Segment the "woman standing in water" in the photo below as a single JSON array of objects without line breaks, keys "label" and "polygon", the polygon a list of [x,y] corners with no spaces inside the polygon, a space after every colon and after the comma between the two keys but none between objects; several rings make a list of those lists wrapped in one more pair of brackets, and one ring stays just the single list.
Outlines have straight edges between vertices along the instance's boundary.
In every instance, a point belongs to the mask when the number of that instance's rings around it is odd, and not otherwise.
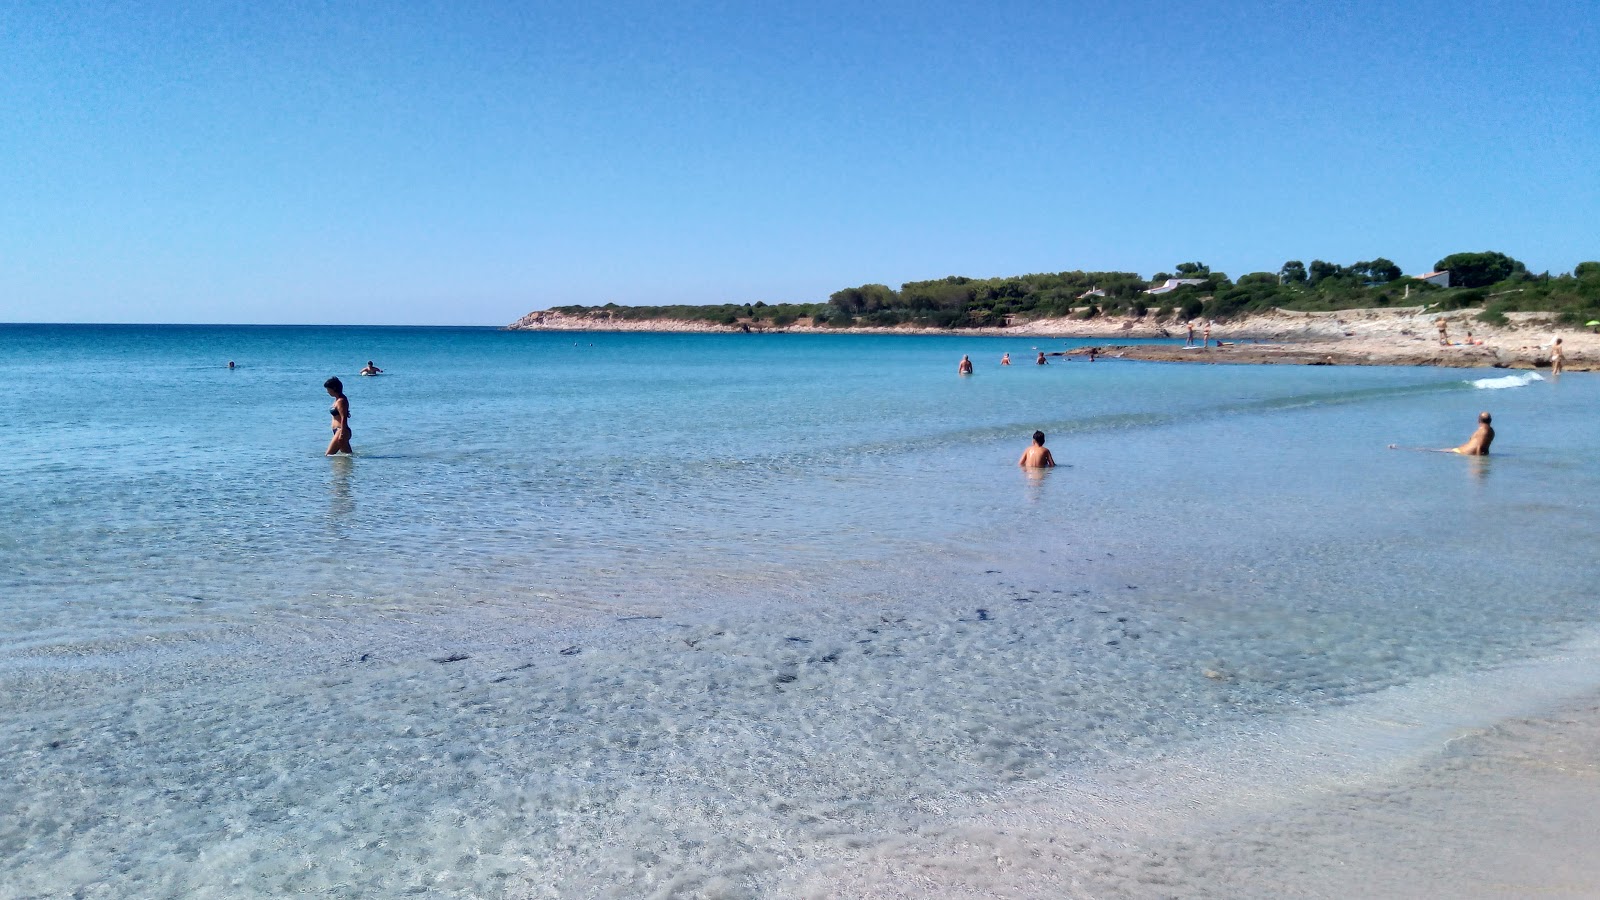
[{"label": "woman standing in water", "polygon": [[338,377],[330,377],[324,384],[326,392],[335,399],[330,409],[333,436],[324,455],[331,456],[341,452],[349,454],[353,454],[350,442],[351,435],[349,402],[344,393],[342,383]]}]

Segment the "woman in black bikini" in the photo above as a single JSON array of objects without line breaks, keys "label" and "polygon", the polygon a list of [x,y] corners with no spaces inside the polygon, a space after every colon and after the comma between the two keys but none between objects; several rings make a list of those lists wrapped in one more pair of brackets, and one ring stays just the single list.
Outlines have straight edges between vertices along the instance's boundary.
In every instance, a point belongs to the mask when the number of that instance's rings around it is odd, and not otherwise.
[{"label": "woman in black bikini", "polygon": [[344,393],[342,383],[337,377],[330,377],[324,384],[326,391],[334,400],[330,412],[332,423],[333,436],[324,455],[331,456],[341,452],[353,454],[350,442],[351,435],[349,402]]}]

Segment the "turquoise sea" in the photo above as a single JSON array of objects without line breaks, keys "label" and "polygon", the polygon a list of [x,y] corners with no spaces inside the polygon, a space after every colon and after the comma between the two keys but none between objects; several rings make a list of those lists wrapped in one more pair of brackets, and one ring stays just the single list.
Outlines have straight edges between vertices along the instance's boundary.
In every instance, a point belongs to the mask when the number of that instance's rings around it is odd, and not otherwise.
[{"label": "turquoise sea", "polygon": [[[1486,677],[1528,659],[1577,659],[1600,619],[1600,376],[1447,369],[1166,365],[1108,360],[1031,365],[1033,353],[1086,343],[1034,337],[540,333],[464,328],[0,325],[0,842],[0,897],[255,896],[821,896],[812,886],[988,808],[1111,772],[1154,774],[1172,760],[1256,741],[1243,767],[1310,777],[1290,723],[1359,711],[1371,698]],[[352,407],[354,458],[328,458],[327,376],[343,377]],[[1390,451],[1386,445],[1451,447],[1467,438],[1479,410],[1492,410],[1498,436],[1490,459]],[[1030,474],[1014,465],[1037,427],[1062,467]],[[1205,873],[1168,871],[1184,893],[1204,893]],[[1395,747],[1358,746],[1378,762]],[[386,374],[355,377],[369,358]]]}]

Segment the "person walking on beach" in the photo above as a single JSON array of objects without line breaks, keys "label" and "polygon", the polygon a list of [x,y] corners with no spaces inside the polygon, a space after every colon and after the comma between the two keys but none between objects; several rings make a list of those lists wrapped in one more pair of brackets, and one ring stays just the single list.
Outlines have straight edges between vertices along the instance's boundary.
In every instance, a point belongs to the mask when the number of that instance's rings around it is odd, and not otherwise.
[{"label": "person walking on beach", "polygon": [[1056,464],[1050,451],[1044,446],[1045,440],[1045,434],[1041,431],[1036,430],[1032,436],[1033,444],[1024,451],[1018,463],[1021,468],[1053,468]]},{"label": "person walking on beach", "polygon": [[351,446],[350,409],[348,398],[344,394],[342,383],[338,377],[331,377],[324,382],[325,391],[335,399],[329,411],[332,421],[333,436],[324,455],[331,456],[339,453],[354,454]]},{"label": "person walking on beach", "polygon": [[1564,367],[1564,354],[1562,346],[1562,338],[1556,337],[1552,346],[1550,357],[1551,371],[1553,375],[1560,375]]},{"label": "person walking on beach", "polygon": [[1048,365],[1045,355],[1043,351],[1039,351],[1036,361],[1036,365]]},{"label": "person walking on beach", "polygon": [[969,375],[973,373],[973,365],[968,355],[964,355],[958,366],[958,373],[962,375]]},{"label": "person walking on beach", "polygon": [[1449,346],[1447,326],[1446,320],[1442,317],[1436,318],[1436,325],[1438,333],[1440,346]]},{"label": "person walking on beach", "polygon": [[1003,354],[1000,364],[1002,366],[1011,366],[1010,356],[1008,352]]}]

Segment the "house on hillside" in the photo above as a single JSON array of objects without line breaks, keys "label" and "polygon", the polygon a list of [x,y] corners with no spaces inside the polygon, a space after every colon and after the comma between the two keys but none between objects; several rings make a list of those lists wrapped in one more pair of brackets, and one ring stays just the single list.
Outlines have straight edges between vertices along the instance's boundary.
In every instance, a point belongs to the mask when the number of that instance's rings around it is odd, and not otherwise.
[{"label": "house on hillside", "polygon": [[1094,288],[1085,292],[1077,298],[1081,300],[1097,297],[1104,297],[1109,296],[1105,290],[1098,288]]},{"label": "house on hillside", "polygon": [[1423,275],[1417,276],[1417,280],[1437,285],[1446,288],[1450,287],[1450,274],[1449,270],[1443,270],[1439,271],[1433,271]]},{"label": "house on hillside", "polygon": [[1162,285],[1148,289],[1144,293],[1152,295],[1157,295],[1169,293],[1183,286],[1204,284],[1206,279],[1189,279],[1169,278]]}]

